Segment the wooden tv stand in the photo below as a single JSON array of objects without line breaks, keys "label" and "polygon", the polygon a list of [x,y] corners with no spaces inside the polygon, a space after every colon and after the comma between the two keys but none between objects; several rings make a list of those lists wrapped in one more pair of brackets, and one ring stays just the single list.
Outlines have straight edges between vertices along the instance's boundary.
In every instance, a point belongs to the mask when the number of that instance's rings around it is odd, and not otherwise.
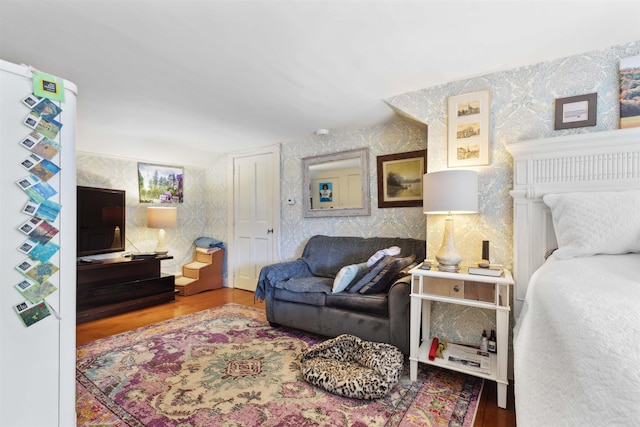
[{"label": "wooden tv stand", "polygon": [[76,323],[82,323],[101,318],[175,300],[175,276],[162,274],[160,264],[162,260],[174,258],[170,256],[138,259],[122,258],[99,260],[89,263],[77,263]]}]

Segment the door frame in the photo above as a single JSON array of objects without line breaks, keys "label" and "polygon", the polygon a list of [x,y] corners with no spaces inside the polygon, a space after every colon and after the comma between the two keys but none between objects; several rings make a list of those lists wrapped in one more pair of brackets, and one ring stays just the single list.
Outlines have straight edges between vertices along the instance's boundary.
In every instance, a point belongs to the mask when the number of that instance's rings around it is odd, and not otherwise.
[{"label": "door frame", "polygon": [[227,269],[227,285],[231,288],[235,288],[235,274],[237,261],[235,255],[235,176],[234,165],[237,158],[249,157],[270,154],[272,162],[271,166],[273,169],[273,180],[271,184],[273,187],[273,194],[272,201],[274,233],[272,252],[274,258],[273,263],[277,262],[280,258],[280,250],[281,196],[280,186],[281,172],[281,148],[279,144],[244,152],[239,152],[229,153],[228,157],[227,178],[227,215],[227,233],[228,238],[227,258],[228,262]]}]

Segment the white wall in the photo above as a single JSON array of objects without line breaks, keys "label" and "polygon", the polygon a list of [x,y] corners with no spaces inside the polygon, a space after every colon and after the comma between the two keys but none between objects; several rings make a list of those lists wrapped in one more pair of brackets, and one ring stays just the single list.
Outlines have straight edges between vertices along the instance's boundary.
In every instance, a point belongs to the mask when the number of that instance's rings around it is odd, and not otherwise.
[{"label": "white wall", "polygon": [[[419,207],[378,209],[376,160],[377,156],[420,150],[424,150],[427,145],[426,126],[418,122],[398,117],[394,120],[383,125],[323,136],[314,136],[306,140],[282,145],[281,193],[283,200],[281,206],[282,211],[281,236],[282,259],[292,259],[300,255],[307,240],[316,234],[371,237],[375,236],[425,238],[425,217]],[[371,216],[305,218],[303,214],[302,173],[302,158],[318,155],[330,154],[367,147],[369,151],[369,190],[371,198]],[[291,206],[286,203],[286,198],[295,198],[296,204]]]},{"label": "white wall", "polygon": [[[227,221],[226,217],[227,203],[227,193],[226,176],[227,164],[225,156],[217,156],[208,168],[195,167],[183,164],[168,163],[184,167],[184,203],[177,204],[177,228],[166,230],[166,240],[172,260],[162,261],[162,271],[169,274],[181,274],[181,267],[192,260],[194,247],[193,243],[196,238],[203,236],[212,237],[227,243]],[[112,157],[79,151],[76,155],[77,167],[77,185],[126,190],[126,251],[141,252],[153,251],[157,242],[157,230],[146,228],[146,205],[139,202],[138,180],[137,175],[138,162],[155,163],[145,158]],[[116,256],[119,254],[105,254],[104,257]]]},{"label": "white wall", "polygon": [[52,160],[62,170],[47,182],[57,190],[57,194],[48,199],[62,204],[61,212],[53,224],[60,232],[51,240],[61,246],[60,250],[49,260],[60,269],[47,280],[59,289],[45,299],[59,313],[60,319],[51,315],[28,327],[24,325],[12,307],[26,300],[13,286],[25,278],[14,268],[27,257],[16,249],[27,239],[17,228],[30,217],[20,212],[29,198],[15,183],[29,173],[19,164],[30,153],[18,143],[32,131],[21,123],[30,110],[20,102],[33,91],[32,74],[22,67],[1,60],[0,65],[0,142],[0,184],[2,191],[0,202],[0,234],[2,285],[0,289],[0,405],[0,425],[9,427],[32,426],[36,427],[55,426],[66,427],[75,425],[75,232],[76,228],[75,189],[75,148],[76,88],[73,83],[65,82],[65,101],[62,105],[63,112],[56,119],[64,125],[58,137],[62,146],[61,151]]}]

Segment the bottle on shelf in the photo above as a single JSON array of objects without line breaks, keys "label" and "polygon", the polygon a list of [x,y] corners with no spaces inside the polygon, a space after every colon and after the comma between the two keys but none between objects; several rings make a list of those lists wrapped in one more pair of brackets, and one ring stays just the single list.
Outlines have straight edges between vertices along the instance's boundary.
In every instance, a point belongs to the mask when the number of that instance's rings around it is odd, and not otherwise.
[{"label": "bottle on shelf", "polygon": [[486,330],[483,330],[480,348],[481,351],[486,352],[488,351],[488,342]]},{"label": "bottle on shelf", "polygon": [[494,353],[498,352],[497,351],[496,342],[496,335],[495,330],[491,330],[490,336],[488,340],[488,351]]}]

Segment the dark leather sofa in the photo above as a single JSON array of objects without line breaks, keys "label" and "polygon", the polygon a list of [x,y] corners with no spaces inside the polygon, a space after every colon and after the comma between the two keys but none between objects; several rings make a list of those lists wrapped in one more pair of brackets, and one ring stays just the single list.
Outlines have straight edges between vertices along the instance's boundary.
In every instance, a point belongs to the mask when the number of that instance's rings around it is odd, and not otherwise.
[{"label": "dark leather sofa", "polygon": [[405,354],[409,354],[409,330],[410,276],[392,280],[387,289],[380,293],[363,294],[346,290],[338,293],[332,293],[334,279],[342,267],[365,262],[377,251],[396,245],[402,250],[398,257],[415,256],[415,262],[422,262],[425,257],[425,241],[416,239],[379,237],[367,238],[316,235],[309,239],[305,247],[302,256],[296,260],[265,266],[261,271],[256,292],[257,298],[266,300],[266,318],[272,325],[290,327],[329,337],[335,337],[342,334],[351,334],[367,341],[382,342],[394,345]]}]

